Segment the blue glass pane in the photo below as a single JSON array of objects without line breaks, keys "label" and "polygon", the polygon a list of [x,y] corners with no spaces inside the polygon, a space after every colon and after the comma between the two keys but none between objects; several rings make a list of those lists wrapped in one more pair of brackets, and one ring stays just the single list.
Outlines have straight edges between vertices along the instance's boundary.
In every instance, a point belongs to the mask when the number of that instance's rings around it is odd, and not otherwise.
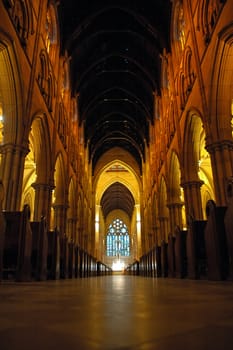
[{"label": "blue glass pane", "polygon": [[113,221],[113,222],[109,227],[108,233],[106,237],[106,255],[109,256],[117,256],[118,254],[122,256],[129,256],[130,254],[130,242],[127,227],[121,220],[117,219]]}]

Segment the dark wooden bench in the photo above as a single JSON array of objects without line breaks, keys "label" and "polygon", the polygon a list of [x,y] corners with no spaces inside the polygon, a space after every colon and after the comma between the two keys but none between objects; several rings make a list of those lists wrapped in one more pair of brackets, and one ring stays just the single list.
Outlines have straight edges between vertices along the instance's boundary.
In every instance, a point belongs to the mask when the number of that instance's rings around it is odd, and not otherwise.
[{"label": "dark wooden bench", "polygon": [[176,227],[175,232],[175,238],[176,236],[175,243],[175,262],[176,269],[175,273],[176,277],[181,278],[185,278],[187,275],[187,255],[186,246],[187,232],[186,230],[182,230],[178,227]]},{"label": "dark wooden bench", "polygon": [[161,277],[162,273],[161,260],[161,248],[160,246],[156,246],[155,249],[155,266],[156,272],[155,276],[157,277]]},{"label": "dark wooden bench", "polygon": [[53,279],[55,280],[60,278],[60,237],[59,233],[56,228],[54,231],[50,231],[47,233],[48,241],[48,247],[47,268],[47,278],[49,279]]},{"label": "dark wooden bench", "polygon": [[206,255],[205,244],[204,231],[206,224],[206,220],[195,220],[190,216],[188,220],[187,241],[187,272],[188,278],[195,279],[205,279],[207,275]]},{"label": "dark wooden bench", "polygon": [[167,251],[168,257],[168,277],[175,277],[176,266],[175,265],[175,242],[176,238],[171,234],[169,234],[168,239],[168,253]]},{"label": "dark wooden bench", "polygon": [[68,276],[68,259],[69,261],[68,238],[65,236],[61,236],[60,239],[60,278],[66,279]]},{"label": "dark wooden bench", "polygon": [[233,179],[230,179],[227,184],[227,193],[228,203],[224,218],[225,229],[226,233],[227,246],[228,250],[228,260],[229,266],[228,279],[233,280]]},{"label": "dark wooden bench", "polygon": [[213,200],[209,200],[206,207],[207,219],[207,223],[205,229],[205,240],[207,260],[207,271],[208,279],[213,280],[223,280],[227,278],[228,274],[228,253],[227,249],[226,236],[224,222],[224,218],[226,211],[226,207],[217,207]]},{"label": "dark wooden bench", "polygon": [[3,262],[3,279],[13,279],[17,281],[31,281],[31,260],[32,238],[32,233],[29,219],[30,217],[30,209],[28,205],[24,205],[23,211],[11,212],[3,212],[6,224],[5,233],[4,245]]},{"label": "dark wooden bench", "polygon": [[31,256],[32,274],[32,278],[36,280],[46,280],[47,278],[47,263],[48,247],[48,243],[47,228],[46,221],[44,217],[42,217],[40,222],[31,222],[32,238],[32,252]]},{"label": "dark wooden bench", "polygon": [[162,277],[168,277],[168,245],[164,240],[161,244],[161,267]]},{"label": "dark wooden bench", "polygon": [[[2,280],[3,274],[3,263],[4,245],[5,236],[6,224],[5,217],[1,209],[2,206],[1,205],[2,204],[1,197],[1,190],[0,192],[0,281]],[[1,184],[0,182],[0,186],[1,188]]]}]

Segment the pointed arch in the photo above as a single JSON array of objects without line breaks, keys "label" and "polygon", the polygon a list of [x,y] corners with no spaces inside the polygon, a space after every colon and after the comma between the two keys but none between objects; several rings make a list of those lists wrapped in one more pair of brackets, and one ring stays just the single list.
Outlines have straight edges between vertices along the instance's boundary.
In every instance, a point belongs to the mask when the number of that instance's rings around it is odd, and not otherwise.
[{"label": "pointed arch", "polygon": [[31,218],[35,217],[34,216],[35,200],[35,192],[34,188],[35,184],[42,184],[44,185],[49,184],[50,180],[51,166],[51,141],[47,122],[47,118],[45,114],[41,112],[37,112],[33,118],[30,132],[28,137],[29,143],[29,151],[25,158],[23,178],[22,192],[21,209],[26,204],[30,205]]},{"label": "pointed arch", "polygon": [[73,177],[70,180],[68,188],[68,201],[67,220],[67,227],[66,231],[69,239],[73,241],[76,241],[76,231],[77,215],[77,211],[76,194],[76,190],[75,181]]},{"label": "pointed arch", "polygon": [[20,69],[18,65],[17,54],[13,45],[9,38],[5,37],[0,34],[0,77],[1,75],[0,84],[0,89],[2,108],[3,115],[4,133],[4,137],[3,144],[11,143],[16,144],[14,143],[22,142],[23,134],[23,127],[24,123],[22,122],[24,119],[24,99],[22,91],[22,83],[20,78],[21,74]]},{"label": "pointed arch", "polygon": [[167,205],[168,200],[167,191],[167,184],[164,176],[162,176],[160,181],[158,195],[158,211],[160,226],[160,233],[161,241],[166,241],[168,240],[169,228],[169,211]]},{"label": "pointed arch", "polygon": [[220,140],[232,140],[232,129],[231,125],[232,115],[232,102],[233,98],[232,94],[233,84],[233,63],[232,59],[233,55],[233,21],[225,27],[222,30],[219,34],[214,56],[212,74],[210,84],[211,87],[209,95],[209,103],[211,123],[211,132],[215,141]]},{"label": "pointed arch", "polygon": [[206,133],[203,124],[202,120],[201,115],[198,111],[193,109],[188,112],[186,122],[184,138],[183,155],[182,154],[184,167],[183,172],[183,179],[185,182],[200,181],[202,182],[201,190],[202,212],[203,216],[206,217],[206,214],[204,209],[208,200],[211,199],[215,199],[213,178],[211,162],[210,155],[206,149]]},{"label": "pointed arch", "polygon": [[64,204],[66,201],[66,196],[65,198],[66,190],[66,176],[65,165],[63,157],[61,152],[59,152],[56,158],[55,167],[54,179],[55,185],[55,204],[58,205]]}]

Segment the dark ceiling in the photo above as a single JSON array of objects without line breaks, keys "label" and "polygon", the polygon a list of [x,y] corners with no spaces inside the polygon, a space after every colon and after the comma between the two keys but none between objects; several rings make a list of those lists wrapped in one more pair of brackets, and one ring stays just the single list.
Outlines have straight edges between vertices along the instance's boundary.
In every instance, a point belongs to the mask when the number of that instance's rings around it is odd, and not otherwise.
[{"label": "dark ceiling", "polygon": [[154,91],[160,92],[160,81],[161,55],[164,47],[169,50],[170,19],[171,5],[171,0],[60,0],[59,12],[61,27],[61,34],[62,52],[66,50],[71,58],[71,72],[72,92],[78,99],[80,122],[84,122],[85,138],[85,143],[89,148],[89,159],[92,163],[93,171],[98,160],[106,151],[116,146],[124,149],[131,153],[138,163],[141,170],[145,155],[145,147],[149,142],[149,124],[153,122]]}]

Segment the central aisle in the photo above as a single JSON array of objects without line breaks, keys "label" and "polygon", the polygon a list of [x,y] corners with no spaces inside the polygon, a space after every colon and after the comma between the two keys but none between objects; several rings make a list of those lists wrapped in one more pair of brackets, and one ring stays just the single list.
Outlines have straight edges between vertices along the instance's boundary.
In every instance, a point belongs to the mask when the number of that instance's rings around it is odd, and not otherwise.
[{"label": "central aisle", "polygon": [[17,284],[4,282],[0,287],[0,350],[46,350],[50,349],[63,350],[95,350],[169,350],[173,349],[186,350],[232,350],[233,342],[233,284],[229,282],[216,282],[148,278],[132,276],[116,275],[103,277],[95,277],[84,279],[25,283]]}]

